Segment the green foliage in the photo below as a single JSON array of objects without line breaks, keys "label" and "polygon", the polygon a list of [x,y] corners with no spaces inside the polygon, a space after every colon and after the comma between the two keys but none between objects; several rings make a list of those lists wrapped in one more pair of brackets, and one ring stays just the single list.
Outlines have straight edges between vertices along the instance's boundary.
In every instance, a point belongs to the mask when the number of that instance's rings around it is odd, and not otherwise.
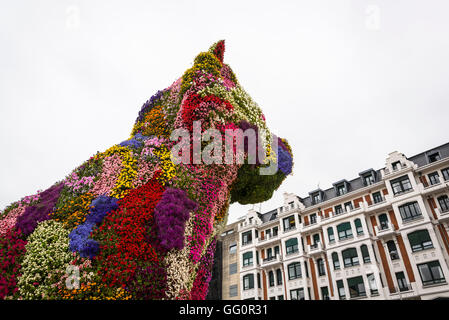
[{"label": "green foliage", "polygon": [[270,199],[273,193],[281,184],[285,177],[285,175],[280,171],[273,175],[260,175],[258,168],[248,164],[244,164],[238,171],[238,178],[231,188],[231,203],[238,202],[242,205],[262,202]]}]

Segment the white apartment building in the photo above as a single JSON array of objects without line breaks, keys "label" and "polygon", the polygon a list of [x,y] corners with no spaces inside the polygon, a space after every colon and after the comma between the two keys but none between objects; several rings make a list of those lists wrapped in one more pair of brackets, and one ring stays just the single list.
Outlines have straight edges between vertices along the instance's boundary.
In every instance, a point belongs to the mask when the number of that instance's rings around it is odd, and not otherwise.
[{"label": "white apartment building", "polygon": [[[349,181],[343,180],[334,183],[332,189],[311,191],[308,197],[302,198],[294,194],[284,194],[284,205],[264,214],[251,210],[238,223],[238,241],[240,288],[240,299],[332,299],[431,299],[449,297],[449,143],[409,158],[398,152],[389,153],[384,168],[378,170],[370,169],[359,173],[358,177]],[[225,254],[228,248],[222,248]]]}]

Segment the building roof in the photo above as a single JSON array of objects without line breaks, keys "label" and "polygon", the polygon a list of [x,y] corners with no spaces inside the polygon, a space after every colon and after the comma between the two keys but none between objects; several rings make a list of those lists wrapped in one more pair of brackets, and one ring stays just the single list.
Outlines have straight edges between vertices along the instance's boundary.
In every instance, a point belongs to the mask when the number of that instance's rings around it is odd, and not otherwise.
[{"label": "building roof", "polygon": [[[415,163],[419,167],[425,166],[430,163],[428,156],[439,151],[440,159],[449,158],[449,143],[447,143],[428,150],[413,156],[407,159]],[[382,168],[377,170],[369,169],[360,172],[358,177],[348,181],[349,187],[348,192],[354,191],[365,187],[362,179],[362,175],[371,171],[375,171],[375,182],[380,181],[381,177],[381,170],[385,168]],[[309,192],[309,196],[304,198],[298,197],[303,204],[306,208],[313,206],[311,195],[316,192],[321,191],[323,192],[323,201],[327,201],[333,199],[337,197],[336,189],[332,186],[331,188],[324,190],[319,189]],[[277,209],[259,215],[263,223],[272,220],[273,214],[277,212]],[[333,184],[334,186],[339,183],[347,180],[343,179]]]}]

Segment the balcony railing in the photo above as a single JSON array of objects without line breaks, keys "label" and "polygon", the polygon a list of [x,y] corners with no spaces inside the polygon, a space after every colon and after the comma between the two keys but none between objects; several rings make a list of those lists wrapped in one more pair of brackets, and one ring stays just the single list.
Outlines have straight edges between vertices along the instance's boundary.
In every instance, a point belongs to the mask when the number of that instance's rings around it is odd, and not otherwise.
[{"label": "balcony railing", "polygon": [[262,260],[262,266],[266,266],[273,263],[278,263],[282,261],[280,254],[276,254],[275,256],[270,256]]},{"label": "balcony railing", "polygon": [[242,247],[245,246],[252,244],[252,240],[250,240],[246,242],[242,242],[242,246],[241,244]]},{"label": "balcony railing", "polygon": [[385,236],[390,235],[395,232],[394,229],[393,225],[389,222],[388,221],[379,226],[375,226],[376,235],[381,236]]},{"label": "balcony railing", "polygon": [[323,251],[323,246],[321,242],[317,242],[317,243],[312,244],[308,246],[309,248],[309,254],[315,254],[319,253]]},{"label": "balcony railing", "polygon": [[264,238],[260,238],[258,239],[258,243],[260,243],[275,239],[279,238],[278,237],[278,234],[273,235],[269,234],[271,235],[265,235]]},{"label": "balcony railing", "polygon": [[294,226],[290,226],[284,229],[283,232],[286,233],[291,231],[296,230],[296,225],[292,225]]}]

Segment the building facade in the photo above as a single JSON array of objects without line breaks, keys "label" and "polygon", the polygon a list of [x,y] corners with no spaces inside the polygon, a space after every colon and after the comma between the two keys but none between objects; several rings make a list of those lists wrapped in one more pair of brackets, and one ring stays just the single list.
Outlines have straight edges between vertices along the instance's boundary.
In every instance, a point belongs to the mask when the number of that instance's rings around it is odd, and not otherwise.
[{"label": "building facade", "polygon": [[[449,143],[409,158],[398,152],[389,153],[384,168],[377,170],[370,169],[359,173],[358,177],[349,181],[343,180],[334,183],[332,188],[326,190],[316,189],[304,198],[291,194],[284,194],[284,205],[263,214],[252,210],[227,229],[222,237],[223,299],[306,299],[324,300],[361,299],[432,299],[449,297],[449,235]],[[231,274],[231,263],[238,271]]]},{"label": "building facade", "polygon": [[238,241],[239,243],[239,237],[238,228],[239,222],[235,222],[235,223],[228,225],[225,230],[221,235],[219,240],[217,243],[221,243],[221,253],[216,254],[214,260],[218,260],[216,263],[221,266],[220,274],[213,274],[213,278],[221,278],[221,299],[226,300],[241,300],[241,294],[240,296],[241,289],[239,273],[240,267],[240,255]]}]

